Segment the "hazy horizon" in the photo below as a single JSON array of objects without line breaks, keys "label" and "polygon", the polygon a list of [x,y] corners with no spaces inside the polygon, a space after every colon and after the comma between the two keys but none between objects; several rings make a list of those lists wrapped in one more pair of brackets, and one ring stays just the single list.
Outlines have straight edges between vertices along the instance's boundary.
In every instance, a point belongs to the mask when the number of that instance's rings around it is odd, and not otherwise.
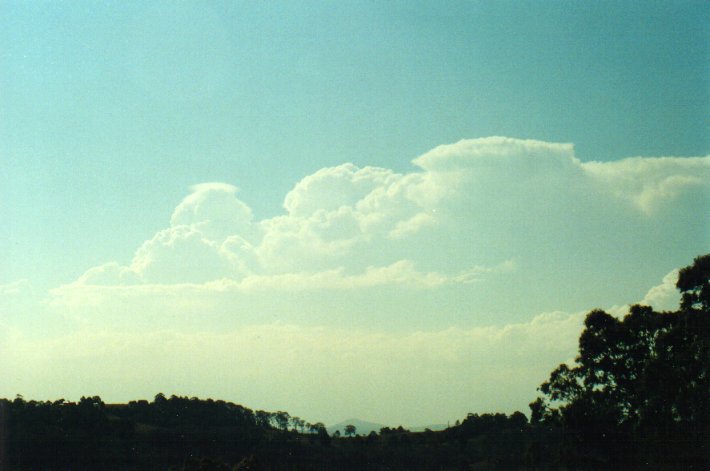
[{"label": "hazy horizon", "polygon": [[710,143],[708,139],[708,4],[704,2],[525,2],[290,2],[265,4],[241,2],[10,2],[0,3],[0,241],[0,397],[77,400],[81,395],[100,395],[106,403],[151,398],[157,393],[214,398],[330,424],[352,417],[376,423],[413,426],[453,422],[469,413],[524,411],[554,366],[574,358],[584,313],[598,307],[622,316],[628,304],[642,302],[663,310],[676,308],[675,271],[710,249]]}]

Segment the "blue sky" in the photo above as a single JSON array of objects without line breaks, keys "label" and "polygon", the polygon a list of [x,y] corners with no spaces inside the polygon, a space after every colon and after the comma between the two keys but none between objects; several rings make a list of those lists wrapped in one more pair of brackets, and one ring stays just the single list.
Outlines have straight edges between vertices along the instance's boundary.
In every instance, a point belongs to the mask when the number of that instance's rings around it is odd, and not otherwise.
[{"label": "blue sky", "polygon": [[[572,333],[571,351],[550,353],[537,375],[572,355],[580,311],[641,301],[654,286],[671,286],[664,276],[708,249],[708,122],[708,7],[706,2],[142,2],[7,2],[0,4],[0,272],[0,325],[19,346],[34,342],[86,344],[78,359],[90,355],[99,335],[113,335],[105,371],[117,375],[122,358],[126,345],[151,344],[152,335],[231,335],[243,340],[249,329],[275,329],[274,339],[289,335],[323,345],[349,338],[355,356],[369,342],[392,347],[424,344],[468,347],[466,336],[493,341],[487,355],[515,328],[537,333],[541,318]],[[255,389],[227,399],[338,420],[349,415],[377,421],[455,419],[469,410],[524,408],[535,382],[531,374],[508,402],[467,403],[463,392],[450,408],[418,414],[405,407],[383,420],[384,411],[340,410],[347,404],[285,403],[275,396],[262,405],[247,402],[265,397]],[[175,376],[184,375],[183,393],[231,394],[181,370],[140,387],[140,380],[116,393],[116,399],[172,387]],[[104,376],[97,371],[74,389],[58,378],[54,390],[46,380],[17,377],[0,395],[37,391],[38,395],[94,393],[76,388],[96,386]],[[423,366],[422,398],[435,393],[440,374]],[[405,378],[376,397],[404,388]],[[483,386],[470,382],[459,386],[470,393]],[[156,296],[174,301],[167,306],[148,300]],[[188,346],[168,352],[188,358]],[[447,352],[455,376],[457,352]],[[212,359],[237,353],[212,351]],[[189,285],[189,300],[177,295]],[[352,378],[369,377],[359,369]]]}]

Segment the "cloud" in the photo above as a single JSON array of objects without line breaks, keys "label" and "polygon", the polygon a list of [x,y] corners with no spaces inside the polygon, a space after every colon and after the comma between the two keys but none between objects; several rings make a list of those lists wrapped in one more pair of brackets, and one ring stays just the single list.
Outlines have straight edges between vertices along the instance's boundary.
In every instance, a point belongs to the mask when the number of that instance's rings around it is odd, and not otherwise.
[{"label": "cloud", "polygon": [[707,202],[707,183],[710,178],[710,156],[705,157],[683,158],[670,157],[650,158],[636,157],[613,162],[589,162],[584,164],[585,171],[604,188],[623,201],[629,201],[645,213],[649,214],[667,205],[669,201],[677,200],[685,195],[692,195],[698,198],[700,203]]},{"label": "cloud", "polygon": [[231,185],[220,183],[205,183],[192,186],[192,193],[177,206],[172,215],[171,222],[171,227],[186,226],[192,226],[200,232],[207,240],[222,241],[230,235],[238,234],[244,237],[250,233],[253,215],[250,208],[236,197],[237,188]]},{"label": "cloud", "polygon": [[574,171],[580,164],[579,160],[575,158],[572,144],[549,143],[535,140],[524,140],[495,136],[486,138],[462,140],[454,144],[441,145],[415,159],[413,163],[430,172],[439,173],[458,172],[468,170],[479,172],[509,172],[528,178],[533,174],[565,169]]},{"label": "cloud", "polygon": [[676,287],[676,283],[678,278],[679,269],[674,269],[663,278],[662,283],[651,288],[646,294],[639,304],[647,305],[652,307],[658,311],[670,311],[678,308],[680,301],[680,294]]},{"label": "cloud", "polygon": [[[114,284],[95,283],[104,273],[110,277],[136,273],[114,264],[108,264],[94,269],[76,282],[50,290],[49,306],[57,313],[83,321],[93,318],[105,321],[113,317],[123,322],[132,323],[149,313],[153,327],[168,319],[183,316],[204,320],[219,313],[231,312],[233,316],[259,322],[260,311],[279,310],[280,316],[287,319],[296,311],[315,312],[322,309],[312,305],[317,299],[305,304],[299,293],[310,292],[315,296],[336,299],[348,291],[356,291],[359,297],[370,298],[375,290],[389,289],[389,295],[393,300],[399,296],[412,297],[423,290],[434,290],[442,287],[477,283],[491,276],[505,276],[516,268],[512,260],[493,267],[479,266],[453,273],[421,272],[411,260],[401,260],[386,266],[372,266],[359,273],[349,275],[344,267],[316,272],[302,272],[267,275],[248,275],[238,280],[229,277],[203,282]],[[295,303],[284,306],[284,299],[293,299]]]},{"label": "cloud", "polygon": [[[530,196],[546,195],[547,190],[543,185],[562,181],[567,185],[574,184],[581,185],[581,190],[596,197],[610,191],[615,198],[632,201],[642,212],[649,212],[664,201],[676,200],[686,193],[695,194],[699,191],[707,197],[708,181],[710,177],[710,156],[700,157],[637,157],[609,162],[582,162],[575,157],[572,145],[529,140],[521,140],[502,137],[486,138],[460,141],[454,144],[439,146],[412,161],[427,172],[462,186],[471,186],[472,182],[485,186],[490,184],[508,186],[524,183],[526,192],[531,189],[530,185],[538,187],[538,191],[530,192]],[[576,195],[574,189],[569,188],[562,196]]]},{"label": "cloud", "polygon": [[130,285],[140,283],[140,278],[137,272],[128,267],[123,266],[116,262],[107,262],[109,263],[94,267],[86,271],[76,282],[76,284],[117,285]]},{"label": "cloud", "polygon": [[144,281],[150,283],[163,283],[200,282],[227,277],[239,276],[242,271],[239,260],[232,259],[230,251],[222,249],[221,245],[211,239],[199,229],[193,226],[186,226],[182,225],[163,230],[141,246],[136,253],[131,264],[131,268]]},{"label": "cloud", "polygon": [[[451,306],[461,315],[489,316],[495,313],[583,309],[591,305],[624,305],[630,297],[642,297],[661,269],[678,265],[707,250],[707,218],[699,217],[710,196],[710,157],[633,158],[615,162],[580,162],[572,145],[492,136],[440,146],[413,160],[416,169],[408,173],[349,164],[321,169],[299,181],[284,198],[284,214],[255,221],[249,206],[238,198],[235,186],[221,183],[199,184],[177,206],[168,226],[141,245],[130,262],[113,261],[87,270],[70,288],[53,291],[55,299],[80,290],[108,293],[88,286],[120,287],[142,293],[140,286],[200,286],[199,291],[213,291],[205,286],[224,286],[221,292],[246,293],[262,286],[282,292],[331,289],[369,290],[376,286],[414,286],[431,291],[433,286],[442,293],[475,278],[481,285],[446,293],[465,307]],[[514,259],[517,269],[508,272],[480,270],[475,267],[495,267]]]},{"label": "cloud", "polygon": [[354,207],[357,203],[377,189],[388,186],[402,177],[387,169],[372,167],[359,168],[352,164],[344,164],[336,167],[322,169],[313,174],[302,179],[286,196],[284,202],[284,207],[291,216],[298,217],[306,217],[320,211],[333,212],[342,207]]},{"label": "cloud", "polygon": [[[345,164],[340,166],[322,169],[298,183],[286,197],[284,204],[287,214],[261,222],[263,237],[255,249],[262,267],[267,271],[287,272],[308,266],[323,268],[337,264],[357,253],[360,270],[375,262],[379,255],[388,252],[389,239],[416,234],[424,227],[434,225],[433,211],[419,195],[423,180],[420,174],[401,175],[382,168],[367,167],[360,169],[351,164]],[[394,255],[389,258],[388,263],[406,257]]]}]

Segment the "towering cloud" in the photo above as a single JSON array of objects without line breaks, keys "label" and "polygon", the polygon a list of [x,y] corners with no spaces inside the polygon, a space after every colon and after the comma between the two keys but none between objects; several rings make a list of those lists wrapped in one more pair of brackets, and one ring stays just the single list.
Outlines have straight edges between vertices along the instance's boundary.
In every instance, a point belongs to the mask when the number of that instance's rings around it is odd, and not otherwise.
[{"label": "towering cloud", "polygon": [[[601,286],[600,273],[588,273],[605,262],[618,269],[623,263],[636,264],[645,257],[656,257],[658,245],[685,243],[684,258],[702,250],[707,222],[696,214],[708,199],[709,158],[635,158],[614,162],[580,162],[571,145],[493,137],[440,146],[413,160],[418,170],[403,174],[376,167],[359,168],[351,164],[322,169],[298,182],[284,198],[284,214],[255,222],[249,207],[237,197],[236,187],[222,183],[201,183],[175,208],[168,226],[138,248],[131,263],[115,262],[89,270],[77,283],[83,285],[121,285],[199,283],[229,280],[234,283],[278,276],[281,289],[313,283],[314,287],[323,288],[322,278],[363,279],[375,273],[394,273],[385,267],[407,267],[408,273],[432,279],[433,273],[452,281],[458,274],[515,260],[521,281],[530,282],[544,273],[553,282],[563,283],[573,277],[576,285],[592,284],[595,290]],[[679,231],[676,224],[686,224],[687,230]],[[403,279],[392,275],[392,282]],[[352,287],[365,285],[353,281]]]}]

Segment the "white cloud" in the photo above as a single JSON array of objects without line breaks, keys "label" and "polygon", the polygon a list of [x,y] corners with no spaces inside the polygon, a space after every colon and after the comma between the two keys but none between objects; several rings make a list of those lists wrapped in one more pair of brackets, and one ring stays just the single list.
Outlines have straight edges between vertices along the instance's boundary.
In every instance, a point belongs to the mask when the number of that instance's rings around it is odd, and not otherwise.
[{"label": "white cloud", "polygon": [[676,283],[678,278],[679,269],[674,269],[663,278],[662,283],[651,288],[640,302],[640,304],[651,306],[658,311],[669,311],[678,309],[680,301],[680,294],[676,287]]},{"label": "white cloud", "polygon": [[237,234],[243,237],[250,235],[253,215],[250,208],[236,197],[237,188],[231,185],[220,183],[205,183],[192,186],[192,193],[179,204],[174,211],[171,218],[171,226],[194,226],[206,238],[213,241],[222,241],[228,236]]},{"label": "white cloud", "polygon": [[412,162],[428,171],[437,173],[458,172],[464,170],[474,170],[478,172],[508,172],[528,178],[536,173],[569,169],[573,170],[581,163],[575,158],[572,144],[562,144],[531,140],[522,140],[504,137],[496,136],[478,139],[462,140],[454,144],[441,145],[417,158]]},{"label": "white cloud", "polygon": [[343,206],[354,207],[356,203],[364,198],[373,191],[389,184],[402,177],[387,169],[372,167],[359,168],[352,164],[345,164],[335,167],[322,169],[313,174],[302,179],[286,196],[284,202],[284,207],[292,217],[306,217],[322,210],[327,212],[336,211]]},{"label": "white cloud", "polygon": [[140,283],[140,278],[137,272],[127,267],[121,265],[116,262],[111,262],[89,269],[77,280],[76,284],[119,285],[131,285]]},{"label": "white cloud", "polygon": [[223,250],[220,244],[207,238],[199,229],[192,226],[176,226],[159,232],[153,239],[144,243],[137,251],[131,264],[131,269],[137,273],[143,281],[150,283],[159,283],[202,282],[225,277],[238,277],[244,272],[239,260],[233,260],[230,256],[230,252]]},{"label": "white cloud", "polygon": [[[284,205],[289,214],[260,222],[264,237],[255,248],[263,270],[280,272],[298,271],[310,266],[315,269],[323,269],[356,257],[362,261],[359,265],[361,269],[371,263],[374,250],[387,249],[382,243],[389,238],[399,238],[417,233],[421,227],[434,224],[434,219],[422,198],[418,194],[423,180],[421,174],[401,175],[385,169],[370,167],[359,169],[350,163],[337,167],[322,169],[298,183],[287,196]],[[391,256],[387,262],[391,263],[402,256]]]},{"label": "white cloud", "polygon": [[[404,175],[387,169],[346,164],[320,170],[298,182],[284,199],[285,214],[255,222],[248,206],[237,198],[237,187],[219,183],[198,184],[173,212],[170,225],[139,247],[130,263],[111,262],[88,270],[71,289],[55,290],[55,297],[80,290],[75,285],[123,286],[141,293],[138,285],[165,286],[230,286],[228,291],[244,293],[262,286],[283,292],[330,289],[362,290],[384,285],[447,289],[471,280],[484,281],[448,294],[459,304],[448,306],[460,315],[488,316],[493,312],[537,312],[560,308],[574,310],[596,305],[625,304],[630,296],[639,299],[657,278],[659,267],[677,266],[707,249],[707,225],[699,215],[710,194],[709,158],[636,158],[615,162],[579,162],[571,145],[491,136],[440,146],[413,160],[418,169]],[[501,276],[474,267],[494,267],[506,260],[516,260],[517,270]],[[94,296],[102,290],[83,288]],[[676,247],[659,253],[658,247]]]},{"label": "white cloud", "polygon": [[624,201],[630,201],[645,213],[649,214],[672,201],[678,199],[687,194],[694,194],[706,207],[708,194],[708,181],[710,181],[710,156],[704,157],[684,158],[670,157],[650,158],[636,157],[613,162],[590,162],[583,164],[585,171],[605,189]]},{"label": "white cloud", "polygon": [[234,285],[237,289],[246,290],[270,290],[277,291],[299,289],[333,289],[364,288],[397,284],[426,288],[430,288],[457,281],[455,277],[435,272],[423,273],[417,271],[413,263],[407,260],[402,260],[385,267],[368,267],[363,273],[355,275],[347,275],[344,268],[314,273],[295,273],[267,276],[251,276]]},{"label": "white cloud", "polygon": [[416,214],[409,219],[397,222],[395,226],[387,235],[388,238],[395,239],[403,239],[420,231],[423,227],[436,225],[436,218],[430,213],[421,212]]},{"label": "white cloud", "polygon": [[[133,312],[155,312],[159,320],[161,313],[168,315],[180,306],[189,310],[198,307],[207,313],[239,305],[238,297],[243,301],[251,296],[279,296],[306,291],[316,291],[325,292],[327,296],[337,296],[342,290],[362,290],[362,296],[368,296],[367,289],[398,286],[407,289],[432,289],[447,285],[470,284],[497,273],[504,274],[514,270],[514,261],[508,261],[494,267],[477,266],[456,273],[426,272],[418,271],[411,260],[401,260],[387,266],[377,267],[372,266],[359,273],[349,275],[344,267],[316,272],[299,272],[269,275],[249,275],[237,280],[229,277],[201,282],[114,284],[101,284],[102,276],[108,273],[108,280],[112,281],[127,272],[132,275],[136,273],[114,264],[108,264],[91,270],[76,282],[52,289],[50,305],[68,315],[79,313],[86,308],[91,316],[101,316],[102,309],[110,311],[117,309]],[[294,306],[294,309],[308,309],[310,306]]]}]

